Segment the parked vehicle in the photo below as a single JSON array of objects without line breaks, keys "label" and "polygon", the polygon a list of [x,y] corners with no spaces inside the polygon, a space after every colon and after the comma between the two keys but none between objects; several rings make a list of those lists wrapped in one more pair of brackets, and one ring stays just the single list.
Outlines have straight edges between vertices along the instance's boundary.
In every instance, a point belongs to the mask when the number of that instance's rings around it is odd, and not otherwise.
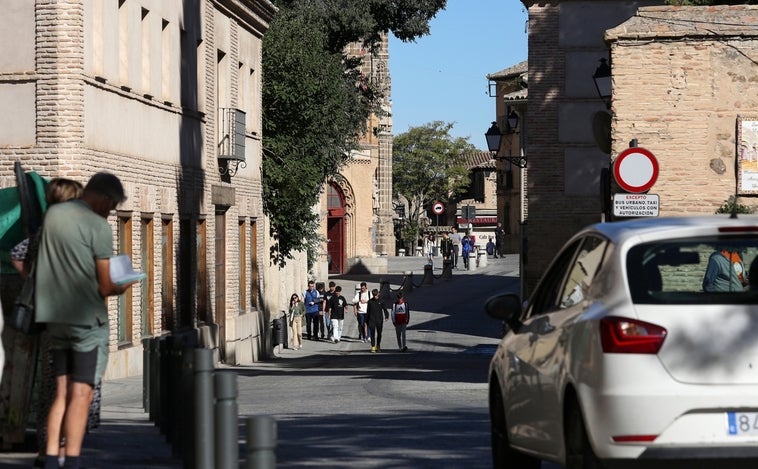
[{"label": "parked vehicle", "polygon": [[623,464],[648,468],[655,462],[696,461],[691,467],[705,467],[706,462],[720,461],[722,469],[753,460],[751,465],[758,468],[758,288],[751,285],[750,278],[758,282],[758,216],[712,216],[644,219],[591,225],[572,237],[558,253],[527,302],[512,294],[501,294],[487,301],[486,313],[507,323],[507,330],[491,362],[489,373],[489,402],[494,466],[523,469],[540,468],[540,460],[554,461],[572,469],[603,468]]}]

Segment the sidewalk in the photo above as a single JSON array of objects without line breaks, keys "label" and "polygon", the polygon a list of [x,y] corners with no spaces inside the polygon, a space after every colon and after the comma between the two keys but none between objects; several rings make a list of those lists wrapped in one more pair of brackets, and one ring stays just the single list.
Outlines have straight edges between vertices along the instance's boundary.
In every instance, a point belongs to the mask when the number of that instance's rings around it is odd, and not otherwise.
[{"label": "sidewalk", "polygon": [[[105,381],[103,385],[103,397],[101,415],[101,426],[85,437],[83,456],[83,468],[182,468],[182,460],[172,456],[170,446],[142,408],[142,376]],[[436,258],[433,267],[433,284],[421,286],[426,262],[426,257],[388,257],[388,274],[343,275],[332,278],[337,284],[342,286],[347,300],[352,301],[355,285],[363,281],[367,282],[369,289],[380,288],[382,283],[389,283],[390,291],[400,290],[406,272],[412,272],[413,288],[406,296],[410,304],[426,304],[444,309],[447,294],[453,289],[459,292],[465,292],[483,276],[502,276],[504,288],[517,291],[518,255],[509,255],[504,258],[488,260],[487,265],[473,270],[455,269],[450,279],[441,279],[442,265],[441,258]],[[245,368],[274,368],[286,363],[288,358],[323,353],[335,353],[333,344],[325,341],[306,341],[306,347],[297,351],[287,349],[285,358],[274,358]],[[30,468],[35,456],[34,434],[30,434],[28,444],[11,452],[0,452],[0,468]],[[366,348],[359,341],[347,339],[344,344],[346,348]],[[349,332],[354,336],[357,330]]]}]

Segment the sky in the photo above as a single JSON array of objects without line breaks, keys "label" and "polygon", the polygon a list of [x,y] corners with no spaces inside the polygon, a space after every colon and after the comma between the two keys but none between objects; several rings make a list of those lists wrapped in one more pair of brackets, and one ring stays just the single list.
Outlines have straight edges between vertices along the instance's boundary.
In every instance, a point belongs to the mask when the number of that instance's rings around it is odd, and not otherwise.
[{"label": "sky", "polygon": [[495,98],[489,97],[487,75],[507,68],[527,59],[527,34],[526,30],[527,12],[519,0],[447,0],[447,6],[430,23],[430,34],[420,38],[415,42],[404,43],[391,36],[389,45],[393,128],[393,134],[398,135],[416,127],[438,120],[454,124],[450,136],[466,138],[479,149],[486,149],[484,134],[495,117]]}]

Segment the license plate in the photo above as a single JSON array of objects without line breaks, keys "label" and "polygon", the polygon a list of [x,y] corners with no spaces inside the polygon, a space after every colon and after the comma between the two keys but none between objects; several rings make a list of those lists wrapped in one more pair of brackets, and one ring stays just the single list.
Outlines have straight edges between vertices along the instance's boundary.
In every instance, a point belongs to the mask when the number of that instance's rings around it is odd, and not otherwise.
[{"label": "license plate", "polygon": [[754,436],[758,435],[758,412],[729,412],[726,414],[727,418],[727,431],[728,435],[741,436]]}]

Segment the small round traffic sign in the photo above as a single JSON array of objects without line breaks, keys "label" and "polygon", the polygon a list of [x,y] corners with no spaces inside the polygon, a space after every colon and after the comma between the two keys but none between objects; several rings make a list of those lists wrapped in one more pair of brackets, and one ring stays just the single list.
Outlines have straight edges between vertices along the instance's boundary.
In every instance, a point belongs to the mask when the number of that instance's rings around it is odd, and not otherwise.
[{"label": "small round traffic sign", "polygon": [[434,202],[432,209],[433,213],[437,215],[444,213],[445,209],[444,204],[440,202]]},{"label": "small round traffic sign", "polygon": [[659,172],[659,166],[656,158],[651,152],[643,148],[637,147],[631,147],[620,153],[613,163],[613,174],[616,181],[623,190],[633,193],[639,193],[648,191],[656,182]]}]

